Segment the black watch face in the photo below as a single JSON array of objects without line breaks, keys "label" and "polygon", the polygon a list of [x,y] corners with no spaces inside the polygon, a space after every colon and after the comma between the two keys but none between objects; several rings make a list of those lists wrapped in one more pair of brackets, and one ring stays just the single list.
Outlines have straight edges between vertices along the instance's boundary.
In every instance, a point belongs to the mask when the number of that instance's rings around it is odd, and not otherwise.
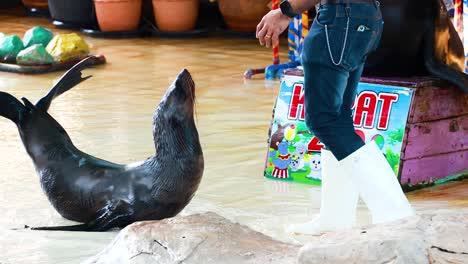
[{"label": "black watch face", "polygon": [[291,6],[289,2],[287,1],[283,1],[282,3],[281,1],[280,8],[283,14],[287,16],[292,18],[295,17],[295,13],[294,15],[291,10]]}]

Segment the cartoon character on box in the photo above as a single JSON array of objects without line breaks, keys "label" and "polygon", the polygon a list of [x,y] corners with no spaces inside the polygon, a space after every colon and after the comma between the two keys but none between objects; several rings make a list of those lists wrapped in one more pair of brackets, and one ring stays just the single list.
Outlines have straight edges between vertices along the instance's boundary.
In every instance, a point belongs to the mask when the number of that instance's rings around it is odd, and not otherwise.
[{"label": "cartoon character on box", "polygon": [[[288,142],[284,141],[278,144],[278,149],[279,150],[270,152],[270,157],[272,158],[272,162],[274,166],[274,168],[272,174],[273,177],[283,179],[288,179],[289,177],[289,173],[288,168],[290,164],[292,159],[288,149],[289,145]],[[276,153],[278,153],[278,157],[276,157]]]},{"label": "cartoon character on box", "polygon": [[305,160],[304,156],[307,150],[307,146],[303,143],[299,143],[301,142],[295,144],[296,148],[294,153],[293,154],[292,160],[290,166],[291,170],[294,172],[298,171],[303,169],[305,164]]},{"label": "cartoon character on box", "polygon": [[279,122],[277,125],[277,130],[272,134],[270,142],[270,148],[275,149],[273,150],[278,150],[278,147],[280,143],[284,140],[285,136],[285,130],[290,124],[281,125]]},{"label": "cartoon character on box", "polygon": [[287,126],[284,131],[284,137],[287,141],[291,141],[295,138],[297,133],[296,126],[294,124],[290,124],[292,125]]},{"label": "cartoon character on box", "polygon": [[310,179],[314,179],[321,180],[321,156],[319,153],[318,153],[311,154],[311,155],[309,163],[311,171],[310,172],[306,177]]}]

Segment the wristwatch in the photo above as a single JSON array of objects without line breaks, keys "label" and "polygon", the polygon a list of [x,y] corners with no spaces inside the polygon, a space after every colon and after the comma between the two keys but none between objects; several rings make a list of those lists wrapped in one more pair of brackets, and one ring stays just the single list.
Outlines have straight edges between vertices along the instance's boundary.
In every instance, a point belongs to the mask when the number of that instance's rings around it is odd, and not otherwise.
[{"label": "wristwatch", "polygon": [[292,8],[288,0],[283,0],[280,4],[279,6],[282,13],[283,14],[291,18],[293,18],[298,14],[294,14],[292,10]]}]

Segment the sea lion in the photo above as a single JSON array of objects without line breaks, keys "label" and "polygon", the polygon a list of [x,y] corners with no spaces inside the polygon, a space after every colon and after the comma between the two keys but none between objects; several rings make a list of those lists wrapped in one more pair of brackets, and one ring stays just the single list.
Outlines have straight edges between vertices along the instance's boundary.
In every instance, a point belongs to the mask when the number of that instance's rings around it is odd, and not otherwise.
[{"label": "sea lion", "polygon": [[395,76],[402,77],[431,75],[450,82],[464,92],[468,94],[468,77],[465,73],[465,56],[462,42],[449,17],[443,0],[380,0],[382,13],[385,24],[381,40],[378,49],[368,56],[363,76]]},{"label": "sea lion", "polygon": [[11,120],[17,125],[22,142],[33,162],[42,187],[52,205],[64,218],[83,223],[79,225],[68,226],[32,228],[38,230],[91,231],[104,231],[116,227],[123,227],[136,221],[164,219],[175,216],[189,203],[198,187],[204,170],[204,159],[194,118],[195,84],[187,70],[183,70],[168,89],[155,112],[153,132],[156,154],[137,164],[129,165],[120,165],[96,158],[81,151],[75,147],[64,129],[47,111],[53,99],[91,76],[81,78],[81,71],[90,62],[89,58],[80,62],[67,72],[53,87],[47,95],[34,104],[22,97],[23,104],[8,93],[0,92],[0,115]]}]

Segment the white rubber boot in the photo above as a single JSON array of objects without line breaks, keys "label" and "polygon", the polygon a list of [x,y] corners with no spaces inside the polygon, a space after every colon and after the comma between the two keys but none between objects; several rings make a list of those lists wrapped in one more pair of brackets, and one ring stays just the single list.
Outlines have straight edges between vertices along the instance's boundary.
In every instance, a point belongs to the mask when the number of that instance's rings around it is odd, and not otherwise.
[{"label": "white rubber boot", "polygon": [[352,172],[349,175],[357,188],[361,197],[364,201],[372,214],[372,223],[378,223],[392,221],[409,216],[415,213],[402,190],[397,178],[376,143],[372,141],[359,149],[341,161],[343,168]]},{"label": "white rubber boot", "polygon": [[355,186],[350,180],[349,176],[349,172],[342,170],[339,163],[330,151],[322,149],[321,158],[322,172],[321,203],[320,214],[311,221],[303,224],[296,224],[288,226],[287,232],[299,234],[316,234],[327,231],[349,229],[354,226],[356,218],[356,208],[359,196],[358,191]]}]

